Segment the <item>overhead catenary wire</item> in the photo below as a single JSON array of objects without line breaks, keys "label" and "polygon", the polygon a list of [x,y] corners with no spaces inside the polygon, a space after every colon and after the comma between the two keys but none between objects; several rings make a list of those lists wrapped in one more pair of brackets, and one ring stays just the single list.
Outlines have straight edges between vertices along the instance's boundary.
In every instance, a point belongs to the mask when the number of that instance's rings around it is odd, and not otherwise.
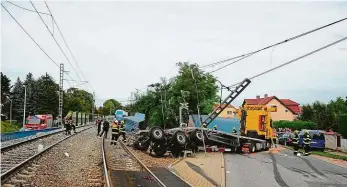
[{"label": "overhead catenary wire", "polygon": [[[297,61],[311,55],[320,51],[327,48],[337,44],[347,39],[347,37],[345,37],[341,39],[324,46],[315,50],[305,54],[301,56],[287,62],[277,66],[265,71],[255,75],[249,78],[250,80],[254,79],[271,72],[285,66]],[[228,87],[232,87],[238,85],[240,82],[237,83],[230,86]]]},{"label": "overhead catenary wire", "polygon": [[12,18],[20,27],[27,35],[37,46],[54,64],[59,68],[60,68],[60,67],[57,62],[54,61],[47,53],[35,40],[25,29],[15,18],[8,10],[3,4],[2,2],[1,4],[2,6],[5,10]]},{"label": "overhead catenary wire", "polygon": [[[11,17],[20,27],[27,35],[36,45],[54,64],[59,68],[60,68],[60,67],[56,61],[54,60],[53,59],[41,46],[26,30],[18,21],[9,11],[1,2],[1,5],[4,9]],[[72,79],[72,78],[69,74],[65,73],[67,75]],[[67,80],[67,84],[68,83],[70,87],[71,85]]]},{"label": "overhead catenary wire", "polygon": [[[36,13],[36,11],[34,10],[29,9],[18,5],[10,1],[5,0],[7,1],[7,2],[15,6],[24,10]],[[51,16],[52,15],[44,12],[38,12],[41,14],[47,15]]]},{"label": "overhead catenary wire", "polygon": [[44,1],[47,8],[50,13],[50,15],[51,15],[54,22],[57,27],[58,30],[65,44],[65,45],[70,53],[74,61],[77,66],[77,67],[80,71],[82,76],[84,79],[85,81],[86,79],[80,67],[73,54],[70,48],[65,39],[64,35],[63,35],[61,30],[51,11],[46,1]]},{"label": "overhead catenary wire", "polygon": [[75,71],[77,76],[80,80],[82,82],[83,82],[77,71],[72,64],[65,53],[56,39],[53,34],[50,30],[47,25],[44,21],[41,15],[40,13],[39,15],[39,13],[32,1],[30,1],[31,4],[37,13],[43,23],[46,27],[52,37],[59,48],[60,50],[63,54],[66,59],[71,66],[74,71]]},{"label": "overhead catenary wire", "polygon": [[[231,58],[214,63],[202,66],[202,67],[206,67],[215,66],[215,65],[230,61],[230,60],[234,60],[234,61],[231,62],[217,69],[210,72],[211,73],[215,72],[233,64],[251,56],[262,51],[288,42],[304,36],[320,30],[328,27],[341,22],[347,20],[347,17],[341,19],[336,21],[322,26],[311,30],[300,34],[287,39],[268,46],[248,53]],[[242,58],[240,59],[237,58]]]}]

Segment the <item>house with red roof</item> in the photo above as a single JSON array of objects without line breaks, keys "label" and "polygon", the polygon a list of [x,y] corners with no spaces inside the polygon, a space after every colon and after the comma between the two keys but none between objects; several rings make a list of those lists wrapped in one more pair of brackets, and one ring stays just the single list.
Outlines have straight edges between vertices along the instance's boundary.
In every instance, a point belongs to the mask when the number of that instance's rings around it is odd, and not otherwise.
[{"label": "house with red roof", "polygon": [[[218,117],[227,118],[236,118],[237,109],[232,105],[230,104],[226,106],[225,110],[222,111],[218,116]],[[219,102],[218,104],[214,104],[213,106],[213,110],[216,110],[214,109],[220,106]],[[226,104],[221,105],[224,107],[225,105]]]},{"label": "house with red roof", "polygon": [[277,109],[276,112],[271,112],[271,117],[273,121],[285,120],[292,121],[296,119],[301,112],[301,107],[299,106],[300,104],[290,99],[280,99],[275,96],[269,96],[266,93],[262,99],[261,97],[257,95],[255,99],[245,99],[242,105],[242,106],[246,104],[249,105],[265,105],[269,107],[274,107]]}]

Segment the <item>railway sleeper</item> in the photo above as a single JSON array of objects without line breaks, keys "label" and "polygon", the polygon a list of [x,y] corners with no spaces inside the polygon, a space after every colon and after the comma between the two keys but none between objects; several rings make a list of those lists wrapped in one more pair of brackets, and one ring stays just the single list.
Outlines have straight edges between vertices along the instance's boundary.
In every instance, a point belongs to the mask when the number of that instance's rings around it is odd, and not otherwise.
[{"label": "railway sleeper", "polygon": [[35,174],[35,172],[31,172],[27,170],[23,170],[21,173],[29,175],[31,175]]},{"label": "railway sleeper", "polygon": [[11,184],[6,184],[2,185],[2,187],[15,187],[15,185]]},{"label": "railway sleeper", "polygon": [[30,175],[19,173],[15,176],[18,178],[25,179],[32,177],[34,175]]}]

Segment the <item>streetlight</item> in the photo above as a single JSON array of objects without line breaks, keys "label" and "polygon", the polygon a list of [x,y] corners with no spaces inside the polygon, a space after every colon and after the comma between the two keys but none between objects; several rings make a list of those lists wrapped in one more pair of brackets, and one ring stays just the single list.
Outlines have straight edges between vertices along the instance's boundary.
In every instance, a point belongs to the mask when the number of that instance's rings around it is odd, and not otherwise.
[{"label": "streetlight", "polygon": [[23,131],[25,128],[25,119],[26,105],[26,86],[27,85],[23,84],[25,91],[24,101],[24,105],[23,120]]}]

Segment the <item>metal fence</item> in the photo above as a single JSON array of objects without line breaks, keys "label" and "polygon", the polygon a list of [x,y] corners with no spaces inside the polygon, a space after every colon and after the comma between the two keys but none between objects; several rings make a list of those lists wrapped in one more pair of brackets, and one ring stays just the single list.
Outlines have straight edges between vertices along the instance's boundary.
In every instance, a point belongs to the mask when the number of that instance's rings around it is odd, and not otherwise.
[{"label": "metal fence", "polygon": [[341,139],[341,148],[347,151],[347,139]]},{"label": "metal fence", "polygon": [[59,129],[60,128],[47,128],[49,129],[37,130],[23,131],[7,133],[4,133],[0,135],[1,137],[1,142],[12,140],[25,137],[28,136],[36,135],[37,133],[42,132],[47,132]]}]

